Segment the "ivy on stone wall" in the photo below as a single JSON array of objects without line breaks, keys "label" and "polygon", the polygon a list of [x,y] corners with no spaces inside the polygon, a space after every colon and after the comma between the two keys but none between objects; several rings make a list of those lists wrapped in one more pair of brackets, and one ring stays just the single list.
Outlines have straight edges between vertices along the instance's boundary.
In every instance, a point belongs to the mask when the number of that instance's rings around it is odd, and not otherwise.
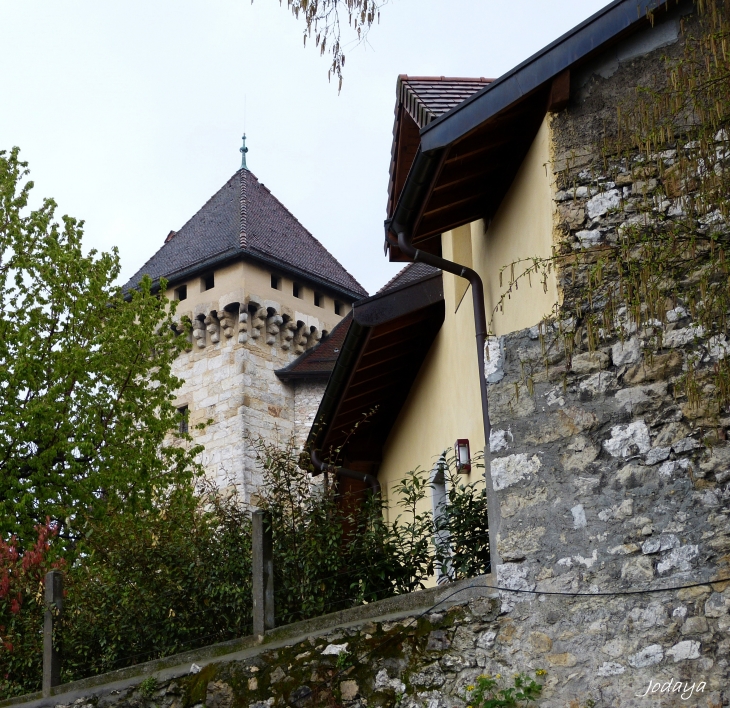
[{"label": "ivy on stone wall", "polygon": [[[730,5],[724,0],[697,0],[693,14],[680,19],[680,52],[669,52],[661,59],[664,69],[620,101],[613,120],[603,125],[603,137],[583,152],[574,149],[559,157],[554,167],[558,191],[555,197],[562,240],[551,259],[533,258],[510,264],[502,270],[510,276],[495,312],[503,310],[506,301],[523,280],[546,279],[553,268],[558,274],[564,300],[539,327],[546,368],[565,353],[568,371],[575,352],[595,350],[614,340],[626,341],[636,337],[653,364],[685,369],[674,393],[709,427],[715,427],[730,405],[730,346],[728,324],[730,309],[730,59]],[[680,327],[691,334],[696,348],[684,364],[662,352],[683,344],[672,331]]]}]

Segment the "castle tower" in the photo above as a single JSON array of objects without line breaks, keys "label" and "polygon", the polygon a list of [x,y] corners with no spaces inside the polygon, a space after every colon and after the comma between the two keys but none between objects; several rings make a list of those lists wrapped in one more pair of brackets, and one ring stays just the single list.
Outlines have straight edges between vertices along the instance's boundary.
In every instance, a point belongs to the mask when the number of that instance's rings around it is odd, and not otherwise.
[{"label": "castle tower", "polygon": [[[184,381],[174,405],[188,414],[190,431],[195,442],[205,446],[201,461],[208,476],[220,486],[234,485],[247,501],[260,483],[246,434],[261,435],[268,439],[306,438],[309,423],[315,414],[326,383],[326,371],[313,378],[277,377],[276,371],[286,367],[325,338],[351,310],[354,301],[368,295],[364,289],[245,166],[245,152],[243,165],[178,232],[170,232],[162,246],[124,287],[134,288],[146,273],[155,281],[167,279],[167,297],[178,300],[177,319],[189,318],[193,325],[190,350],[179,355],[173,373]],[[203,431],[195,431],[196,424],[211,421]]]}]

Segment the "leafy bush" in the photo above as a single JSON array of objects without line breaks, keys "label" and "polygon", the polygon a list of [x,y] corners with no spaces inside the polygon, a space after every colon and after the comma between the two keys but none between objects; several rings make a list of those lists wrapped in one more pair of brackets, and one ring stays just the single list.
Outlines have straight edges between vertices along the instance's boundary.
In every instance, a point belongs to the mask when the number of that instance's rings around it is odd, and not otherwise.
[{"label": "leafy bush", "polygon": [[51,524],[39,528],[37,544],[25,551],[14,543],[0,543],[0,699],[40,689],[42,675],[43,575],[53,567],[65,567],[64,580],[65,608],[55,636],[63,648],[62,681],[66,682],[251,633],[251,586],[250,515],[232,498],[223,498],[209,488],[195,490],[189,485],[176,488],[157,501],[153,508],[137,513],[117,513],[89,520],[84,527],[85,535],[71,564],[54,558],[61,544],[53,544],[56,527]]},{"label": "leafy bush", "polygon": [[[54,567],[64,568],[64,611],[55,634],[63,649],[62,680],[66,682],[252,633],[251,542],[250,513],[235,496],[225,497],[211,486],[178,485],[157,498],[150,508],[75,518],[79,539],[71,556],[68,545],[59,543],[56,524],[38,527],[36,544],[25,550],[15,542],[0,544],[0,698],[39,690],[42,676],[43,574]],[[449,480],[448,503],[434,524],[433,514],[421,510],[432,485],[424,471],[410,472],[397,487],[399,517],[390,525],[384,520],[382,500],[370,492],[345,499],[331,479],[313,480],[291,443],[281,447],[258,441],[254,444],[264,473],[258,505],[270,513],[274,544],[276,624],[280,625],[422,588],[438,566],[452,579],[488,570],[488,542],[480,531],[486,528],[486,495],[473,485],[461,485],[451,460],[443,463]]]},{"label": "leafy bush", "polygon": [[[501,675],[492,676],[483,674],[477,677],[476,684],[467,686],[466,691],[466,699],[470,708],[516,708],[535,701],[540,697],[542,690],[542,685],[527,675],[522,673],[514,675],[512,684],[500,688]],[[535,672],[537,677],[545,675],[546,671],[539,669]]]},{"label": "leafy bush", "polygon": [[[48,571],[66,566],[62,558],[52,560],[51,541],[57,534],[58,527],[49,521],[42,525],[37,525],[36,530],[37,538],[30,548],[23,553],[15,537],[6,542],[0,538],[0,698],[22,694],[39,686],[42,673],[43,625],[44,610],[43,597],[43,578]],[[30,676],[35,677],[35,683],[29,685],[25,679]]]},{"label": "leafy bush", "polygon": [[307,460],[301,462],[293,441],[281,447],[260,439],[252,441],[264,476],[258,504],[269,513],[273,535],[275,605],[278,624],[284,624],[422,588],[438,567],[453,580],[489,571],[486,492],[474,484],[462,484],[456,471],[454,456],[443,459],[448,501],[435,522],[431,512],[422,508],[433,487],[425,470],[409,472],[395,487],[399,515],[391,525],[385,521],[383,499],[368,491],[345,498],[327,474],[315,481],[309,474]]},{"label": "leafy bush", "polygon": [[194,491],[189,486],[174,490],[153,509],[139,514],[117,515],[90,523],[81,557],[68,574],[68,594],[62,632],[64,652],[63,681],[69,681],[79,677],[103,672],[251,633],[251,583],[250,516],[231,498],[223,498],[211,489]]}]

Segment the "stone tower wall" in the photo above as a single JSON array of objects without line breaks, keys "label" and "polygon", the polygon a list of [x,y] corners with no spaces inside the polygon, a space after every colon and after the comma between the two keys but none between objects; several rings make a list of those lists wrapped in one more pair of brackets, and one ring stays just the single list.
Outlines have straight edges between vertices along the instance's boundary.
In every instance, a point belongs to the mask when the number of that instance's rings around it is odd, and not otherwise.
[{"label": "stone tower wall", "polygon": [[[239,290],[213,303],[198,305],[192,312],[179,308],[177,320],[189,319],[192,324],[192,334],[185,335],[183,324],[179,325],[181,336],[189,336],[189,349],[180,355],[174,366],[174,372],[183,382],[174,405],[189,408],[189,429],[195,443],[205,446],[201,461],[208,477],[222,487],[235,486],[244,501],[248,501],[261,481],[252,447],[246,438],[260,436],[268,441],[286,441],[293,435],[301,446],[304,442],[324,389],[324,384],[283,383],[274,373],[320,341],[324,324],[312,316],[292,311],[275,301]],[[199,425],[205,425],[201,431],[194,428]]]}]

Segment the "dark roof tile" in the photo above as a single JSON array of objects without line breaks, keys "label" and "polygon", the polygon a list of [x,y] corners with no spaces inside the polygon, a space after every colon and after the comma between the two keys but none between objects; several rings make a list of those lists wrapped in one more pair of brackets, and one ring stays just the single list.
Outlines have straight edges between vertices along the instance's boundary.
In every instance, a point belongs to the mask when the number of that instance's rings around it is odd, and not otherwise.
[{"label": "dark roof tile", "polygon": [[443,114],[493,81],[487,78],[427,77],[412,77],[405,75],[400,75],[398,81],[398,100],[421,129],[433,120]]},{"label": "dark roof tile", "polygon": [[217,193],[174,235],[169,236],[163,245],[123,288],[128,289],[135,287],[146,273],[154,280],[161,278],[173,280],[203,269],[211,262],[223,258],[259,258],[278,266],[285,270],[292,270],[354,298],[366,296],[366,292],[350,273],[301,224],[250,171],[242,169],[235,173]]},{"label": "dark roof tile", "polygon": [[324,340],[302,354],[293,362],[287,366],[274,372],[283,380],[314,378],[326,380],[333,369],[344,341],[353,319],[352,309],[335,327]]},{"label": "dark roof tile", "polygon": [[442,271],[432,266],[419,262],[409,263],[402,269],[375,294],[379,295],[386,292],[418,281],[432,276]]}]

